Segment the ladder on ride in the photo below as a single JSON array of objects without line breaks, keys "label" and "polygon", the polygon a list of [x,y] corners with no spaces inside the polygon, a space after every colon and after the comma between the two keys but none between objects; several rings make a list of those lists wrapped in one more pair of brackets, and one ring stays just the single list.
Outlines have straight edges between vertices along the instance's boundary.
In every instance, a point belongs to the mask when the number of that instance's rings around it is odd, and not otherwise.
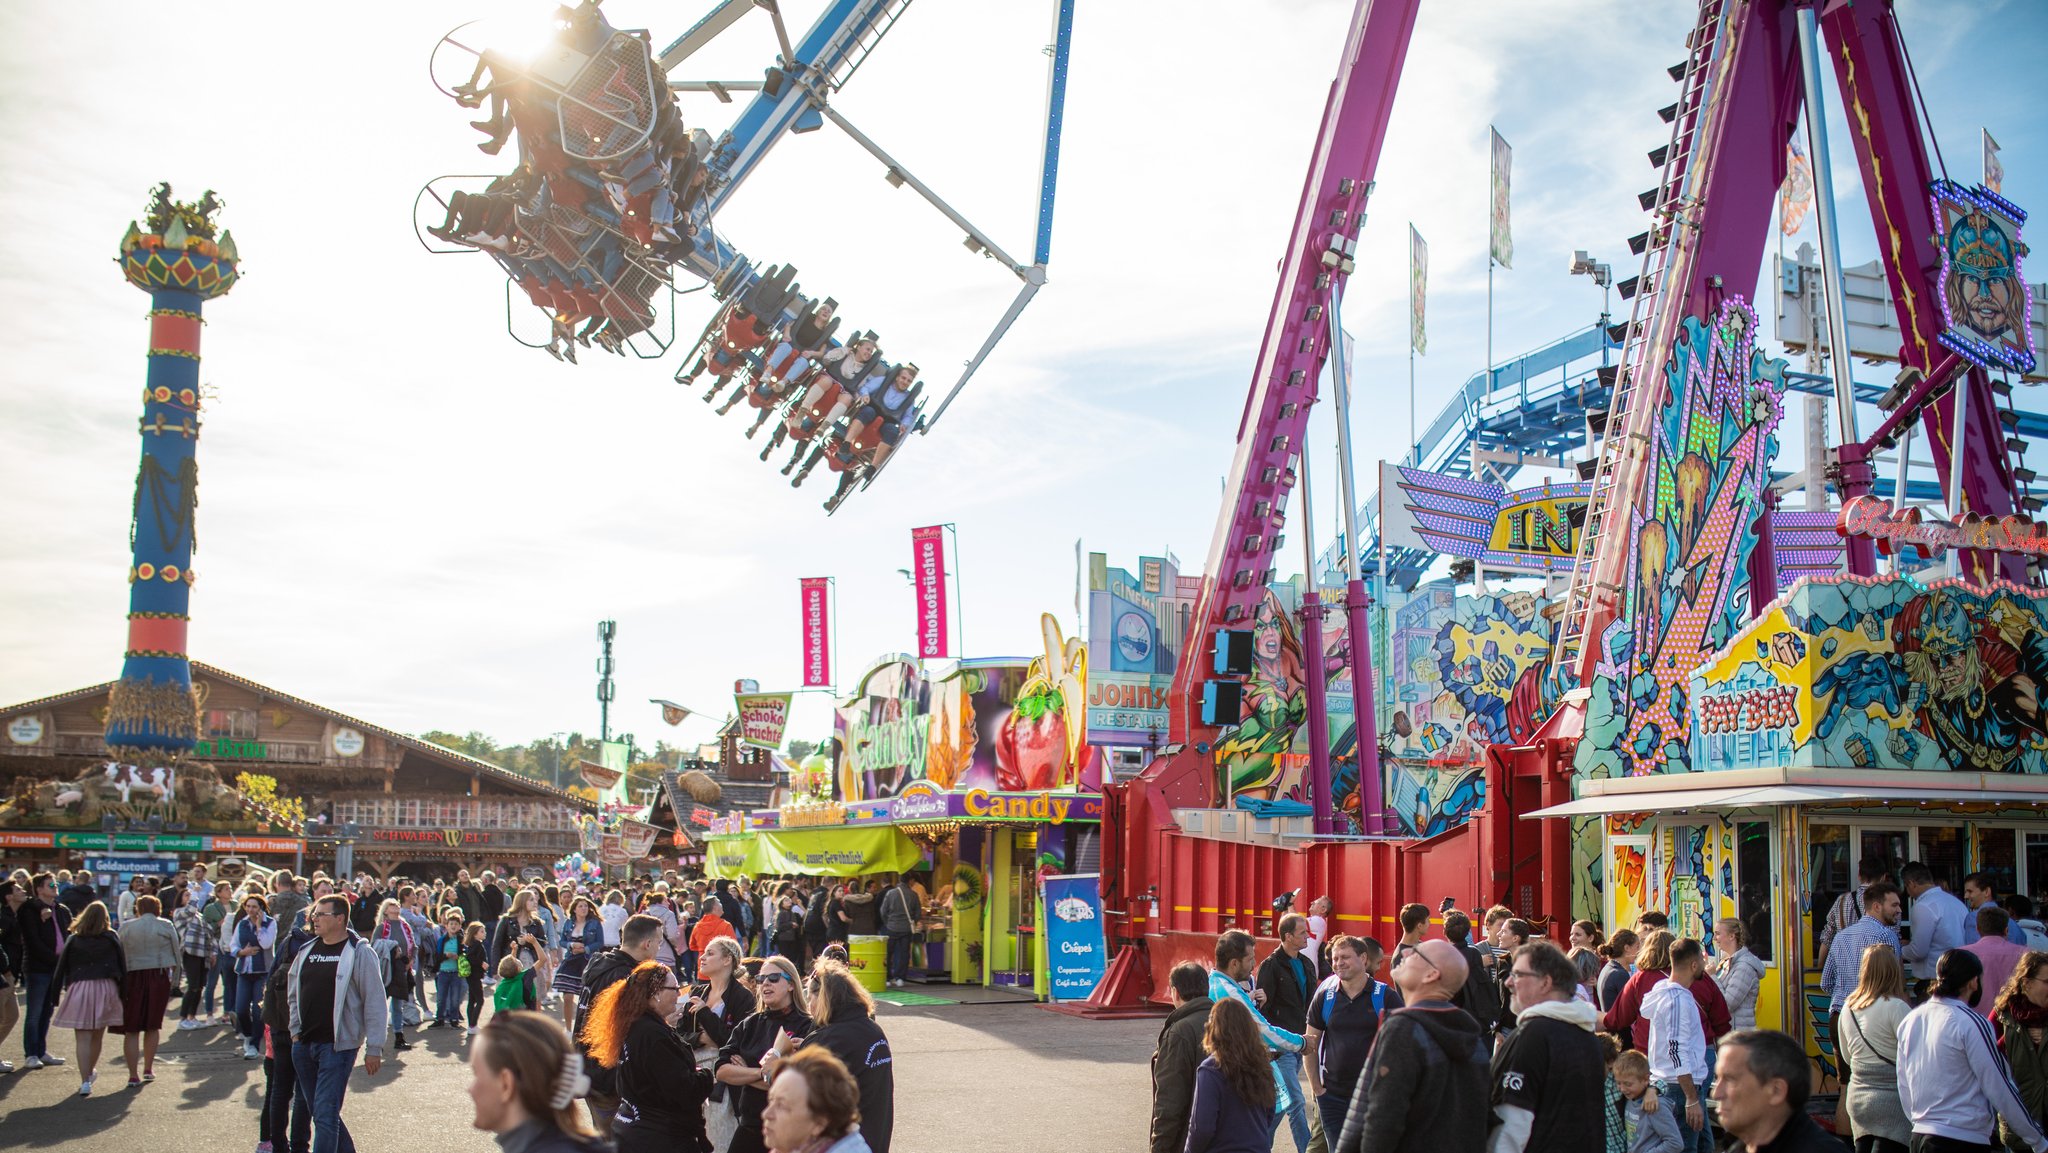
[{"label": "ladder on ride", "polygon": [[[1658,189],[1641,197],[1654,220],[1640,241],[1644,260],[1635,288],[1620,365],[1610,401],[1607,425],[1577,550],[1561,628],[1552,650],[1553,667],[1569,667],[1577,674],[1566,686],[1590,686],[1598,654],[1598,635],[1621,609],[1630,521],[1644,484],[1639,468],[1647,461],[1659,405],[1659,384],[1682,318],[1685,285],[1691,282],[1706,188],[1724,120],[1726,77],[1734,62],[1736,30],[1743,26],[1750,0],[1701,0],[1695,26],[1687,39],[1688,56],[1682,65],[1680,100],[1660,112],[1673,124],[1670,144],[1650,155],[1654,164],[1662,154],[1662,173]],[[1680,290],[1667,301],[1667,285]]]},{"label": "ladder on ride", "polygon": [[841,90],[909,6],[912,0],[883,0],[863,23],[852,30],[852,41],[838,60],[828,71],[825,78],[827,85],[835,92]]}]

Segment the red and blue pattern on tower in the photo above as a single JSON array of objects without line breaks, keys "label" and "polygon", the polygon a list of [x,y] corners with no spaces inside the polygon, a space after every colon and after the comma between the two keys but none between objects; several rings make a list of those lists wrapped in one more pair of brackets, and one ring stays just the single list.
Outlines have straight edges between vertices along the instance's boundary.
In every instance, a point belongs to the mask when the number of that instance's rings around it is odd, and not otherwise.
[{"label": "red and blue pattern on tower", "polygon": [[142,450],[131,529],[132,563],[128,638],[122,673],[111,694],[104,738],[115,758],[148,766],[172,763],[194,746],[198,733],[198,702],[193,693],[187,645],[197,494],[196,448],[200,424],[200,341],[203,302],[228,293],[238,278],[238,256],[231,234],[216,234],[212,216],[222,206],[210,190],[195,204],[172,202],[168,184],[157,186],[144,229],[131,221],[117,258],[129,283],[151,294],[148,364],[141,429]]}]

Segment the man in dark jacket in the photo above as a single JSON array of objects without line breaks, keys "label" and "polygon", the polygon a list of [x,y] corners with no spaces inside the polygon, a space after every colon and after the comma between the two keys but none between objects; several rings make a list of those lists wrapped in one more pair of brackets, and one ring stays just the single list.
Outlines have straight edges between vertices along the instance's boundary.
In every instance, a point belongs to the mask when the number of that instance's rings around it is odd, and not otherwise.
[{"label": "man in dark jacket", "polygon": [[480,917],[486,928],[487,961],[491,969],[486,978],[487,983],[491,983],[499,957],[497,942],[497,926],[505,911],[506,897],[503,889],[499,887],[494,873],[486,870],[481,876],[478,899]]},{"label": "man in dark jacket", "polygon": [[[1308,998],[1318,983],[1313,958],[1307,953],[1309,922],[1304,915],[1291,913],[1281,918],[1278,927],[1280,945],[1259,966],[1254,987],[1263,994],[1259,1006],[1261,1014],[1275,1027],[1298,1035],[1304,1031]],[[1300,1086],[1300,1054],[1289,1052],[1275,1055],[1275,1066],[1290,1098],[1286,1117],[1300,1152],[1309,1148],[1313,1139],[1309,1118],[1309,1104]]]},{"label": "man in dark jacket", "polygon": [[1469,971],[1465,956],[1447,941],[1425,940],[1391,973],[1407,1006],[1388,1014],[1360,1077],[1334,1153],[1482,1153],[1488,1135],[1488,1066],[1478,1022],[1452,1002],[1453,993],[1464,987]]},{"label": "man in dark jacket", "polygon": [[918,918],[922,915],[922,904],[907,875],[903,875],[882,897],[879,910],[882,928],[886,938],[887,984],[899,988],[905,986],[911,966],[911,946]]},{"label": "man in dark jacket", "polygon": [[471,878],[467,869],[458,870],[457,880],[452,889],[452,900],[461,909],[465,927],[469,922],[482,922],[482,903],[480,889]]},{"label": "man in dark jacket", "polygon": [[1484,966],[1482,955],[1468,941],[1472,926],[1469,916],[1460,911],[1454,910],[1444,916],[1445,938],[1459,953],[1466,964],[1467,977],[1463,987],[1454,987],[1451,996],[1453,1003],[1473,1017],[1481,1028],[1482,1048],[1491,1051],[1494,1031],[1500,1019],[1502,1008],[1498,986]]},{"label": "man in dark jacket", "polygon": [[1510,989],[1510,1011],[1518,1014],[1516,1027],[1509,1033],[1491,1065],[1491,1102],[1497,1126],[1488,1153],[1568,1153],[1602,1148],[1606,1137],[1602,1115],[1605,1079],[1604,1056],[1597,1034],[1600,1015],[1591,1003],[1577,1000],[1578,972],[1562,951],[1546,940],[1518,945],[1512,953],[1503,953],[1496,962]]},{"label": "man in dark jacket", "polygon": [[598,953],[587,963],[582,980],[582,998],[578,1008],[574,1030],[579,1050],[585,1055],[584,1068],[590,1079],[591,1086],[586,1098],[595,1127],[601,1136],[610,1137],[613,1117],[619,1106],[616,1083],[616,1070],[605,1068],[591,1056],[580,1040],[591,1006],[602,991],[624,979],[641,963],[657,959],[658,946],[664,936],[665,924],[659,919],[642,913],[628,918],[621,926],[620,945]]},{"label": "man in dark jacket", "polygon": [[1153,1097],[1150,1130],[1150,1153],[1181,1153],[1185,1146],[1197,1068],[1205,1057],[1203,1038],[1212,1005],[1207,993],[1208,973],[1198,962],[1182,961],[1171,971],[1169,981],[1176,1005],[1163,1026],[1152,1062]]},{"label": "man in dark jacket", "polygon": [[65,886],[57,900],[69,911],[72,918],[79,916],[95,901],[100,899],[98,892],[92,883],[92,874],[86,871],[81,870],[74,874],[71,883]]},{"label": "man in dark jacket", "polygon": [[17,925],[23,941],[22,970],[26,1002],[24,1032],[25,1067],[32,1069],[44,1065],[62,1065],[64,1060],[47,1052],[49,1020],[57,999],[52,986],[60,943],[68,938],[72,915],[69,908],[59,903],[56,883],[52,874],[42,873],[32,878],[32,897],[16,911]]}]

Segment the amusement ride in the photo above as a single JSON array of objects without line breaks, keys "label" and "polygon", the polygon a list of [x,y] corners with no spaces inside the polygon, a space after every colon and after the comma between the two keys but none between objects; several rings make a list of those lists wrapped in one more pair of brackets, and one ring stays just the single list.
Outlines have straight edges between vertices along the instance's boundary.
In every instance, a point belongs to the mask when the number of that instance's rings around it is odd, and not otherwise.
[{"label": "amusement ride", "polygon": [[[416,232],[431,252],[489,254],[507,277],[507,329],[514,334],[512,288],[547,316],[548,338],[530,345],[572,364],[581,348],[659,360],[672,350],[674,295],[708,288],[721,305],[681,358],[676,383],[711,382],[703,397],[721,417],[744,400],[753,414],[748,439],[774,423],[759,458],[793,446],[781,473],[799,487],[821,462],[838,478],[826,512],[875,480],[908,435],[928,433],[1046,281],[1074,0],[1055,0],[1036,232],[1030,261],[1013,257],[831,104],[906,12],[911,0],[833,0],[795,42],[774,0],[722,0],[673,43],[657,51],[648,31],[616,29],[593,0],[558,7],[543,44],[521,49],[522,37],[490,19],[461,27],[438,42],[429,68],[437,87],[460,106],[488,113],[471,125],[487,137],[477,147],[493,157],[513,144],[513,171],[490,177],[442,176],[426,183],[415,202]],[[838,299],[802,290],[794,264],[758,265],[718,232],[714,220],[775,144],[832,123],[881,163],[892,186],[910,187],[964,233],[967,247],[1000,263],[1022,282],[1017,296],[936,406],[929,406],[918,364],[886,357],[876,328],[846,328]],[[695,54],[757,9],[766,13],[780,50],[758,80],[672,78]],[[683,123],[678,93],[709,93],[724,103],[754,93],[731,125],[717,133]]]}]

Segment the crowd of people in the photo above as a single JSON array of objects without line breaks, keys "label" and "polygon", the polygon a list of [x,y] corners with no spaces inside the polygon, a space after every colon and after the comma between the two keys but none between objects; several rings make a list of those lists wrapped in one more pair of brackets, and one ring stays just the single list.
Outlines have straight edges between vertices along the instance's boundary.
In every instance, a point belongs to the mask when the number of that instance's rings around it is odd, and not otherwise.
[{"label": "crowd of people", "polygon": [[[2023,922],[1996,899],[1992,877],[1971,873],[1956,897],[1923,865],[1869,860],[1828,920],[1819,946],[1842,1095],[1832,1134],[1809,1114],[1815,1070],[1799,1038],[1757,1025],[1756,1004],[1766,971],[1738,919],[1721,919],[1702,940],[1674,934],[1664,912],[1647,912],[1610,935],[1591,920],[1556,924],[1556,939],[1502,905],[1469,914],[1444,901],[1436,918],[1421,903],[1403,906],[1392,952],[1376,937],[1331,934],[1327,898],[1275,921],[1278,944],[1261,958],[1253,935],[1235,928],[1217,937],[1212,964],[1183,960],[1167,974],[1173,1002],[1152,1058],[1151,1153],[1268,1153],[1283,1125],[1299,1153],[1688,1153],[1716,1149],[1755,1153],[1858,1153],[1937,1153],[1999,1149],[2048,1153],[2048,958],[2037,923]],[[1902,895],[1911,900],[1911,935],[1901,937]]]},{"label": "crowd of people", "polygon": [[[254,1122],[257,1153],[344,1153],[355,1148],[341,1115],[354,1066],[377,1077],[388,1053],[412,1049],[407,1030],[460,1029],[471,1061],[477,1127],[520,1134],[528,1153],[605,1148],[720,1153],[888,1153],[893,1131],[893,1061],[870,995],[848,968],[847,937],[868,934],[888,937],[890,983],[907,980],[910,936],[928,898],[908,877],[825,883],[812,879],[706,882],[648,876],[615,888],[521,882],[489,872],[413,882],[274,873],[265,880],[210,880],[205,864],[169,878],[137,877],[109,906],[86,873],[16,874],[0,883],[0,1043],[23,1017],[24,1069],[60,1067],[75,1059],[81,1097],[95,1093],[105,1032],[122,1034],[129,1090],[153,1082],[161,1030],[230,1029],[243,1058],[263,1062],[263,1097]],[[53,1029],[74,1033],[72,1057],[50,1051]]]}]

